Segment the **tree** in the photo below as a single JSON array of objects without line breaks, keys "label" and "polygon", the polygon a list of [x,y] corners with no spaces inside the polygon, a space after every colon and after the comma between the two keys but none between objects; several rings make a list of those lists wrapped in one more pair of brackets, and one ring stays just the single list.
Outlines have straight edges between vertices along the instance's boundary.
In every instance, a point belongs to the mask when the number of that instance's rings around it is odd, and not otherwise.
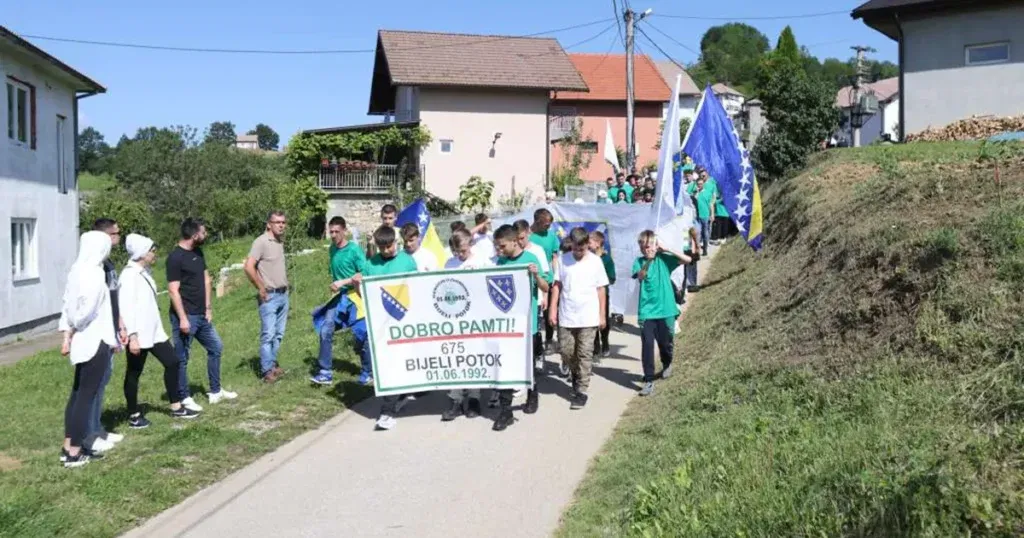
[{"label": "tree", "polygon": [[101,174],[107,172],[112,151],[111,147],[104,141],[104,136],[92,127],[87,127],[79,134],[77,142],[78,162],[78,170],[95,174]]},{"label": "tree", "polygon": [[835,106],[835,94],[833,88],[820,79],[814,79],[807,75],[800,64],[785,60],[769,61],[764,84],[760,93],[769,126],[759,139],[752,156],[759,173],[766,181],[780,179],[793,170],[803,165],[808,155],[818,147],[820,143],[832,133],[838,124],[839,113]]},{"label": "tree", "polygon": [[701,53],[698,70],[691,74],[701,88],[709,82],[714,83],[719,82],[728,84],[742,91],[750,91],[756,79],[760,60],[770,47],[769,38],[752,26],[741,23],[730,23],[709,28],[701,40]]},{"label": "tree", "polygon": [[229,121],[217,121],[211,123],[205,135],[204,143],[218,143],[228,145],[233,145],[236,141],[235,125]]},{"label": "tree", "polygon": [[258,123],[255,128],[247,133],[249,135],[256,135],[258,138],[258,144],[261,149],[270,151],[279,149],[278,148],[280,137],[272,128],[265,124]]},{"label": "tree", "polygon": [[[554,169],[551,174],[551,182],[553,190],[560,196],[564,195],[566,186],[579,185],[584,183],[580,176],[581,171],[589,167],[594,153],[587,148],[594,142],[582,134],[583,124],[582,118],[578,118],[558,144],[563,156],[561,164]],[[615,148],[621,165],[624,159],[624,153],[620,156],[618,152],[619,148]]]},{"label": "tree", "polygon": [[[688,118],[682,117],[679,122],[679,128],[680,144],[684,140],[691,125],[691,120]],[[659,134],[658,139],[654,146],[654,149],[660,150],[664,127],[665,122],[662,120],[659,127]]]},{"label": "tree", "polygon": [[775,50],[773,52],[774,56],[788,59],[796,63],[802,63],[801,51],[797,45],[793,32],[790,26],[786,26],[781,33],[778,39]]}]

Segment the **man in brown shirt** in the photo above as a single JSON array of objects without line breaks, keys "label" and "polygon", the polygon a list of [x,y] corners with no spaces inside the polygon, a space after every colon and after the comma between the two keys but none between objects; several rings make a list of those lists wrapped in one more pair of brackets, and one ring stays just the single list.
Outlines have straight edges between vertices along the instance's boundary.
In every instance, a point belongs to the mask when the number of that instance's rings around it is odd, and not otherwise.
[{"label": "man in brown shirt", "polygon": [[284,335],[289,308],[288,286],[283,239],[287,223],[284,213],[280,211],[272,211],[268,217],[266,224],[266,232],[255,239],[244,265],[244,271],[258,292],[258,308],[261,321],[260,347],[259,354],[262,379],[268,383],[274,383],[286,372],[280,367],[277,361],[280,346]]}]

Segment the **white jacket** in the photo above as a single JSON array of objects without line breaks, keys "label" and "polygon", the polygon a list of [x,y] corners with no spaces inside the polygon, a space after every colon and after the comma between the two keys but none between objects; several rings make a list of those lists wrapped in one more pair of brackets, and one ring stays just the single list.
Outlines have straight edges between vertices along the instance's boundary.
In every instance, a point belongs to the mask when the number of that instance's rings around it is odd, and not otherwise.
[{"label": "white jacket", "polygon": [[150,349],[156,344],[170,340],[164,330],[157,302],[157,290],[155,282],[149,272],[136,262],[129,262],[120,275],[120,290],[118,296],[118,302],[121,316],[128,336],[136,335],[141,349]]},{"label": "white jacket", "polygon": [[106,284],[106,276],[102,267],[103,261],[109,254],[111,246],[110,238],[105,232],[91,231],[81,235],[78,256],[69,273],[59,325],[59,330],[63,332],[74,330],[70,348],[70,360],[73,365],[88,362],[96,355],[101,343],[106,343],[113,351],[118,345],[115,329],[109,289]]}]

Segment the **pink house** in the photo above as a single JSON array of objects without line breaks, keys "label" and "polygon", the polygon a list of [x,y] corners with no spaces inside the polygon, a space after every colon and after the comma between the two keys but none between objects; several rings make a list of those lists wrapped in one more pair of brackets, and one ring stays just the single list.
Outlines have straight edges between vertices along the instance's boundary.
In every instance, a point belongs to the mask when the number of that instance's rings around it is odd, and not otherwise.
[{"label": "pink house", "polygon": [[[577,119],[582,121],[582,136],[586,141],[587,150],[593,154],[589,166],[580,173],[585,181],[602,181],[613,174],[613,169],[603,158],[605,141],[606,125],[610,123],[615,146],[626,149],[626,66],[625,55],[601,54],[568,54],[571,60],[589,88],[590,92],[561,91],[553,92],[550,109],[551,164],[553,169],[561,165],[564,158],[559,142]],[[658,150],[654,148],[660,136],[663,105],[670,100],[672,90],[666,84],[655,64],[646,55],[636,55],[634,65],[635,128],[637,147],[637,170],[657,160]]]}]

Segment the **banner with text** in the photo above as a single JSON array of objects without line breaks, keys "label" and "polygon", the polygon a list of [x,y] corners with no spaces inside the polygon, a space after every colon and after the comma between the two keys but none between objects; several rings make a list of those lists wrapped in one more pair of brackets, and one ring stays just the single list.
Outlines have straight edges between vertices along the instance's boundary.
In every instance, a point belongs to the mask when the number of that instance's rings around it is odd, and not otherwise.
[{"label": "banner with text", "polygon": [[526,266],[367,277],[363,280],[362,292],[365,302],[376,394],[380,396],[441,389],[476,388],[522,388],[532,386],[533,372],[531,353],[531,282]]}]

